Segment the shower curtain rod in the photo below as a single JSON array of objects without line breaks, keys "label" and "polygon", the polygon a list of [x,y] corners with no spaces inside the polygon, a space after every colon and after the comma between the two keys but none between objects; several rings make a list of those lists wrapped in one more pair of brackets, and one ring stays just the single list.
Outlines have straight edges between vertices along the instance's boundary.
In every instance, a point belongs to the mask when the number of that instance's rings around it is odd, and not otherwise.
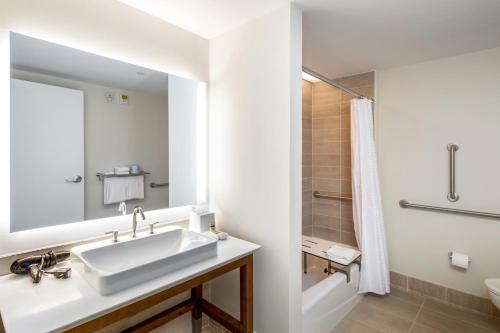
[{"label": "shower curtain rod", "polygon": [[374,102],[373,99],[372,99],[360,94],[353,90],[343,85],[320,74],[304,66],[303,65],[302,70],[302,71],[326,83],[344,91],[352,95],[357,98],[366,99],[370,100],[370,101]]}]

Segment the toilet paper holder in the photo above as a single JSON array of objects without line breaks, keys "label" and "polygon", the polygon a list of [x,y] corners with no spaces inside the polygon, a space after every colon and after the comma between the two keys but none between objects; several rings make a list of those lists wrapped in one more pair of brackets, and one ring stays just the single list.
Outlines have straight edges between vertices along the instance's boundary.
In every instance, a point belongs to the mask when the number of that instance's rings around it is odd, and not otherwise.
[{"label": "toilet paper holder", "polygon": [[[448,257],[450,261],[452,259],[453,251],[449,251],[448,253]],[[468,261],[470,264],[472,261],[469,256]]]}]

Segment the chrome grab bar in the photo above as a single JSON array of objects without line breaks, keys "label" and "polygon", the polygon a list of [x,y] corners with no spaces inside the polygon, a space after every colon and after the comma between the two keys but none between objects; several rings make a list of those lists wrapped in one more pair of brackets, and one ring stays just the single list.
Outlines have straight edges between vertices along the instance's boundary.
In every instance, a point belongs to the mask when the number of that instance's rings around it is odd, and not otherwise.
[{"label": "chrome grab bar", "polygon": [[451,213],[463,215],[468,215],[486,218],[500,219],[500,214],[484,212],[466,210],[450,208],[445,207],[441,207],[426,205],[416,204],[412,204],[405,200],[400,200],[399,204],[401,208],[411,208],[443,212]]},{"label": "chrome grab bar", "polygon": [[455,191],[455,153],[459,148],[458,144],[453,143],[449,143],[447,146],[447,150],[449,151],[449,192],[447,196],[447,199],[452,202],[455,202],[459,200],[459,196]]},{"label": "chrome grab bar", "polygon": [[151,182],[150,185],[151,188],[164,187],[170,186],[169,185],[169,183],[168,182],[164,183],[159,183]]},{"label": "chrome grab bar", "polygon": [[314,191],[313,194],[314,197],[317,198],[331,199],[338,200],[351,200],[353,199],[349,197],[337,196],[333,196],[323,195],[318,191]]}]

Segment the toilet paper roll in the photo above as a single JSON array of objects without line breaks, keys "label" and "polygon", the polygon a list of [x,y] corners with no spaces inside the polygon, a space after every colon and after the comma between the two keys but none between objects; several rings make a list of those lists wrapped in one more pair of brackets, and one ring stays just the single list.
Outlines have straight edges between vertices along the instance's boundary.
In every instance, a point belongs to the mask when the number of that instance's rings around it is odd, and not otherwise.
[{"label": "toilet paper roll", "polygon": [[452,252],[451,259],[452,266],[453,265],[464,269],[468,269],[469,265],[469,257],[465,254],[460,253],[456,252]]}]

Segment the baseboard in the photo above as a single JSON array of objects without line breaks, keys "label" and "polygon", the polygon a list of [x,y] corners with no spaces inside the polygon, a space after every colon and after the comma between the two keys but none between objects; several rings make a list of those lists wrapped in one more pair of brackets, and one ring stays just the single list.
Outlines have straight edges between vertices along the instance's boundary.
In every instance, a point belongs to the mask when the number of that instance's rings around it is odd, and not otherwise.
[{"label": "baseboard", "polygon": [[460,291],[430,282],[396,272],[390,271],[391,284],[391,288],[395,288],[406,292],[428,297],[456,307],[491,316],[499,316],[499,312],[489,299]]}]

